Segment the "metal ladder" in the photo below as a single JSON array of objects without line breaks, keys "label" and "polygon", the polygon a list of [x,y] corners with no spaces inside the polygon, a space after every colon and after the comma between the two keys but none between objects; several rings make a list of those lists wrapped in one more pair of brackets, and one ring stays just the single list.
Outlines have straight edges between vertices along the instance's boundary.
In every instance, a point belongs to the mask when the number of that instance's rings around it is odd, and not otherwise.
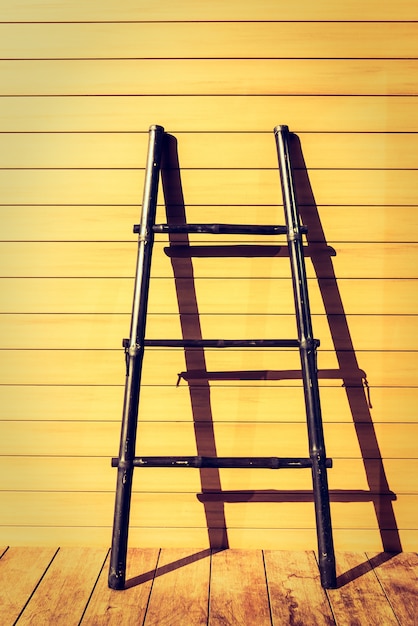
[{"label": "metal ladder", "polygon": [[[327,468],[332,467],[332,461],[326,457],[320,404],[317,369],[317,349],[320,342],[313,337],[302,237],[308,231],[300,222],[296,199],[289,149],[289,128],[283,125],[274,128],[277,149],[286,225],[265,226],[225,224],[189,224],[181,225],[155,224],[158,188],[165,133],[163,127],[154,125],[149,128],[149,142],[140,226],[134,226],[134,232],[138,233],[138,250],[130,335],[129,339],[123,339],[126,361],[126,378],[119,455],[112,460],[112,466],[118,468],[109,577],[108,584],[111,589],[123,589],[125,585],[128,536],[133,473],[135,467],[251,468],[282,468],[311,468],[318,547],[318,559],[321,583],[324,588],[336,587],[336,574],[327,475]],[[135,456],[137,423],[144,351],[146,347],[221,348],[299,348],[305,402],[310,457],[280,457]],[[298,335],[298,339],[267,339],[233,340],[146,339],[145,334],[152,251],[155,233],[239,234],[244,235],[286,235],[291,269]]]}]

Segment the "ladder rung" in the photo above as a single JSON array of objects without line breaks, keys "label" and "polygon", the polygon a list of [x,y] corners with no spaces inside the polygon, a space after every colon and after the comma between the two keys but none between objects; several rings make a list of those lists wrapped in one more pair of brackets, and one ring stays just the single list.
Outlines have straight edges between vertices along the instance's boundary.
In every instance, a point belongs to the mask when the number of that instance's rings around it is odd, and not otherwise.
[{"label": "ladder rung", "polygon": [[195,348],[239,348],[243,347],[252,348],[270,348],[274,347],[291,348],[297,348],[301,345],[298,339],[258,339],[248,340],[200,339],[146,339],[143,344],[148,347]]},{"label": "ladder rung", "polygon": [[[136,467],[181,467],[204,468],[255,468],[274,469],[300,469],[313,467],[311,458],[291,457],[217,457],[195,456],[142,456],[133,458],[130,464]],[[112,467],[119,467],[119,459],[116,457],[112,459]],[[332,459],[326,459],[326,468],[332,467]]]},{"label": "ladder rung", "polygon": [[257,225],[235,224],[212,223],[210,224],[180,224],[176,225],[166,224],[156,224],[153,228],[154,232],[159,233],[185,233],[208,234],[236,234],[251,235],[255,234],[264,235],[278,235],[287,233],[287,227],[279,225]]},{"label": "ladder rung", "polygon": [[[213,223],[211,224],[181,224],[177,225],[161,224],[155,224],[152,230],[156,233],[168,233],[183,234],[187,233],[200,234],[218,234],[267,235],[274,235],[287,234],[287,227],[280,225],[265,225],[225,224]],[[135,224],[133,230],[134,233],[138,234],[140,230],[140,224]],[[306,226],[300,226],[300,232],[305,234],[309,231]]]}]

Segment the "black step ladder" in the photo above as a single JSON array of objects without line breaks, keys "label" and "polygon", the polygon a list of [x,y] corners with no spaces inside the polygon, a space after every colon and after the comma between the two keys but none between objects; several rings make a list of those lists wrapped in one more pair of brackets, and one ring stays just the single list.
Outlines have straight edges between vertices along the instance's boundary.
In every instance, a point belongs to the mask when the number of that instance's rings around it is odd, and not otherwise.
[{"label": "black step ladder", "polygon": [[[286,225],[263,226],[224,224],[191,224],[181,225],[155,224],[159,178],[165,133],[163,127],[155,125],[150,127],[141,221],[133,230],[138,233],[138,252],[130,334],[129,339],[123,339],[126,361],[126,379],[119,456],[112,460],[112,466],[118,468],[113,531],[108,584],[111,589],[123,589],[125,585],[128,533],[133,474],[134,467],[249,468],[310,468],[312,475],[318,547],[318,559],[322,587],[329,588],[337,586],[327,476],[327,469],[333,465],[326,457],[319,394],[316,352],[320,342],[313,338],[302,237],[308,231],[300,222],[296,200],[289,150],[289,130],[287,126],[277,126],[274,130],[277,148]],[[299,348],[305,401],[310,458],[170,456],[135,456],[137,423],[143,359],[145,347],[222,348],[272,348]],[[146,321],[152,250],[155,233],[187,233],[261,235],[286,234],[291,268],[298,335],[298,339],[206,340],[155,340],[145,339]]]}]

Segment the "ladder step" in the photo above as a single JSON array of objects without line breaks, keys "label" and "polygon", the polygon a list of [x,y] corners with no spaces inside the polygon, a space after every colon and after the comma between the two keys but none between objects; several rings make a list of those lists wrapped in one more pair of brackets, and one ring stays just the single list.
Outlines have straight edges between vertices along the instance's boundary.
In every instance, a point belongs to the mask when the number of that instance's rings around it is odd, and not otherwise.
[{"label": "ladder step", "polygon": [[278,235],[287,233],[287,227],[278,225],[257,225],[235,224],[212,223],[210,224],[181,224],[177,225],[161,224],[154,225],[153,230],[157,233],[185,233],[208,234],[236,234],[251,235],[255,234],[264,235]]},{"label": "ladder step", "polygon": [[[136,467],[181,467],[204,468],[231,468],[296,469],[312,468],[312,461],[310,458],[292,457],[218,457],[194,456],[143,456],[133,458],[130,465]],[[112,459],[112,467],[119,467],[119,459],[116,457]],[[326,459],[326,468],[332,467],[332,459]]]},{"label": "ladder step", "polygon": [[274,347],[291,348],[298,348],[301,342],[297,339],[268,339],[236,340],[212,339],[213,340],[202,339],[146,339],[143,344],[148,347],[191,348],[240,348],[244,347],[249,348],[270,348]]},{"label": "ladder step", "polygon": [[[197,234],[231,234],[254,235],[274,235],[287,234],[287,227],[280,225],[263,225],[227,224],[213,223],[211,224],[180,224],[176,225],[162,224],[155,224],[152,230],[156,233],[165,233],[184,234],[188,233]],[[136,224],[133,229],[134,233],[138,234],[140,230],[140,225]],[[307,232],[307,227],[301,225],[300,232],[306,234]]]}]

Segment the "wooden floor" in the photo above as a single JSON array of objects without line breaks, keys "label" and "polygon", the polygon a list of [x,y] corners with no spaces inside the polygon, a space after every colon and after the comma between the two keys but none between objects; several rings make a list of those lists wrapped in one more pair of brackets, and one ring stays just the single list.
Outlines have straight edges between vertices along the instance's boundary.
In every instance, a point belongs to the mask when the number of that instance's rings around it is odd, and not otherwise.
[{"label": "wooden floor", "polygon": [[176,549],[131,549],[129,553],[126,590],[113,592],[107,588],[108,553],[106,549],[84,548],[11,547],[0,550],[0,626],[19,625],[99,625],[191,626],[204,625],[274,626],[357,625],[418,625],[418,556],[414,553],[389,554],[337,553],[338,589],[325,591],[320,586],[314,552],[299,552],[226,550],[217,552]]}]

